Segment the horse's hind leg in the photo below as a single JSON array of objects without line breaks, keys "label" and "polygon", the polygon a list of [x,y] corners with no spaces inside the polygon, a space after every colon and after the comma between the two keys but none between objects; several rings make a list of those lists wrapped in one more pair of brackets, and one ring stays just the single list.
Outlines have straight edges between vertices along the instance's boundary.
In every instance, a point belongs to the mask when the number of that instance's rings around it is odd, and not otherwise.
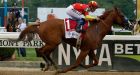
[{"label": "horse's hind leg", "polygon": [[50,55],[52,51],[53,51],[55,47],[51,45],[46,45],[40,49],[39,48],[39,52],[45,61],[47,65],[44,70],[45,71],[49,69],[49,66],[53,65],[55,68],[56,70],[57,68],[57,67],[53,60],[51,59]]},{"label": "horse's hind leg", "polygon": [[[45,65],[44,67],[42,62],[41,64],[40,67],[41,65],[41,70],[44,71],[48,70],[50,68],[48,68],[50,64],[50,63],[46,56],[44,51],[43,50],[45,46],[43,46],[43,47],[37,50],[38,54],[43,58],[46,64]],[[44,68],[45,66],[45,70]]]},{"label": "horse's hind leg", "polygon": [[88,54],[90,58],[94,61],[94,63],[87,65],[80,64],[81,67],[87,68],[92,67],[98,65],[98,60],[94,52],[94,50],[90,50],[89,54]]},{"label": "horse's hind leg", "polygon": [[58,73],[64,73],[73,69],[79,66],[80,64],[84,59],[87,55],[89,51],[90,50],[83,50],[85,51],[81,51],[77,59],[75,64],[72,65],[67,68],[63,69],[62,71],[58,71]]},{"label": "horse's hind leg", "polygon": [[[58,69],[57,65],[55,63],[51,58],[50,56],[50,52],[46,54],[47,59],[49,60],[52,66],[56,69]],[[53,51],[53,50],[52,49],[52,51]]]},{"label": "horse's hind leg", "polygon": [[45,54],[42,56],[46,63],[46,65],[44,69],[41,70],[46,71],[50,68],[48,67],[52,64],[50,62],[45,55]]}]

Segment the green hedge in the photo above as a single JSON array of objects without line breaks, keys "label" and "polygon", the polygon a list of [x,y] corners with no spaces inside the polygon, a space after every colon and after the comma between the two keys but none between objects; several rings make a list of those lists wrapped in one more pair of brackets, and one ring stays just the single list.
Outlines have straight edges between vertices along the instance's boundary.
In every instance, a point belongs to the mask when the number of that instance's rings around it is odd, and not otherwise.
[{"label": "green hedge", "polygon": [[11,58],[11,57],[15,51],[15,48],[0,48],[0,57],[1,59],[0,60],[3,60]]}]

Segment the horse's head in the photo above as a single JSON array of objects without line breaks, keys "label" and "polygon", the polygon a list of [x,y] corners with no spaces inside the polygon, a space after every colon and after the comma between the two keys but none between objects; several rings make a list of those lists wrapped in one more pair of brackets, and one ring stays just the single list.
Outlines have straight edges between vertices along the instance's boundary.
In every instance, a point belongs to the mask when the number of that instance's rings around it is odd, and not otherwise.
[{"label": "horse's head", "polygon": [[13,12],[9,12],[9,17],[10,17],[14,18],[15,17],[15,13]]},{"label": "horse's head", "polygon": [[16,14],[12,11],[10,12],[9,12],[7,17],[8,19],[7,31],[13,32],[14,31],[15,33],[16,29],[16,28],[19,23],[18,24],[18,19],[16,18]]},{"label": "horse's head", "polygon": [[9,12],[8,15],[8,19],[11,21],[15,21],[16,20],[16,16],[14,12]]},{"label": "horse's head", "polygon": [[114,22],[117,24],[121,25],[123,27],[128,29],[130,26],[130,24],[128,20],[118,8],[114,7],[113,12],[115,13],[113,14],[115,18],[114,17]]}]

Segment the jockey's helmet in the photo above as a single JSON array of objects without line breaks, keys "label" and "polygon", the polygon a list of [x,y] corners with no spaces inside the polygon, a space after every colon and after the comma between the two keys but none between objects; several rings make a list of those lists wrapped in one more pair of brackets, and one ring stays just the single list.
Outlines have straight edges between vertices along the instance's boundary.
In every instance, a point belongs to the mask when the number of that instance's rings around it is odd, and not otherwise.
[{"label": "jockey's helmet", "polygon": [[90,1],[88,4],[89,7],[92,8],[98,8],[99,7],[97,2],[95,1]]}]

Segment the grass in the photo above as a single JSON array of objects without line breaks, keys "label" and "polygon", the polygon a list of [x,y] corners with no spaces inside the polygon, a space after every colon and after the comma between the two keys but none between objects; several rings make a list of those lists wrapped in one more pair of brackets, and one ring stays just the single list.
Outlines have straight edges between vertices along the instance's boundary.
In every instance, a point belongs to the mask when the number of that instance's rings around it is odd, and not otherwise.
[{"label": "grass", "polygon": [[125,57],[137,60],[138,61],[140,61],[140,55],[116,55],[114,56],[121,57]]},{"label": "grass", "polygon": [[26,57],[22,57],[21,55],[19,56],[16,49],[16,60],[19,61],[41,61],[43,59],[41,57],[37,57],[36,54],[35,49],[33,48],[26,48]]}]

